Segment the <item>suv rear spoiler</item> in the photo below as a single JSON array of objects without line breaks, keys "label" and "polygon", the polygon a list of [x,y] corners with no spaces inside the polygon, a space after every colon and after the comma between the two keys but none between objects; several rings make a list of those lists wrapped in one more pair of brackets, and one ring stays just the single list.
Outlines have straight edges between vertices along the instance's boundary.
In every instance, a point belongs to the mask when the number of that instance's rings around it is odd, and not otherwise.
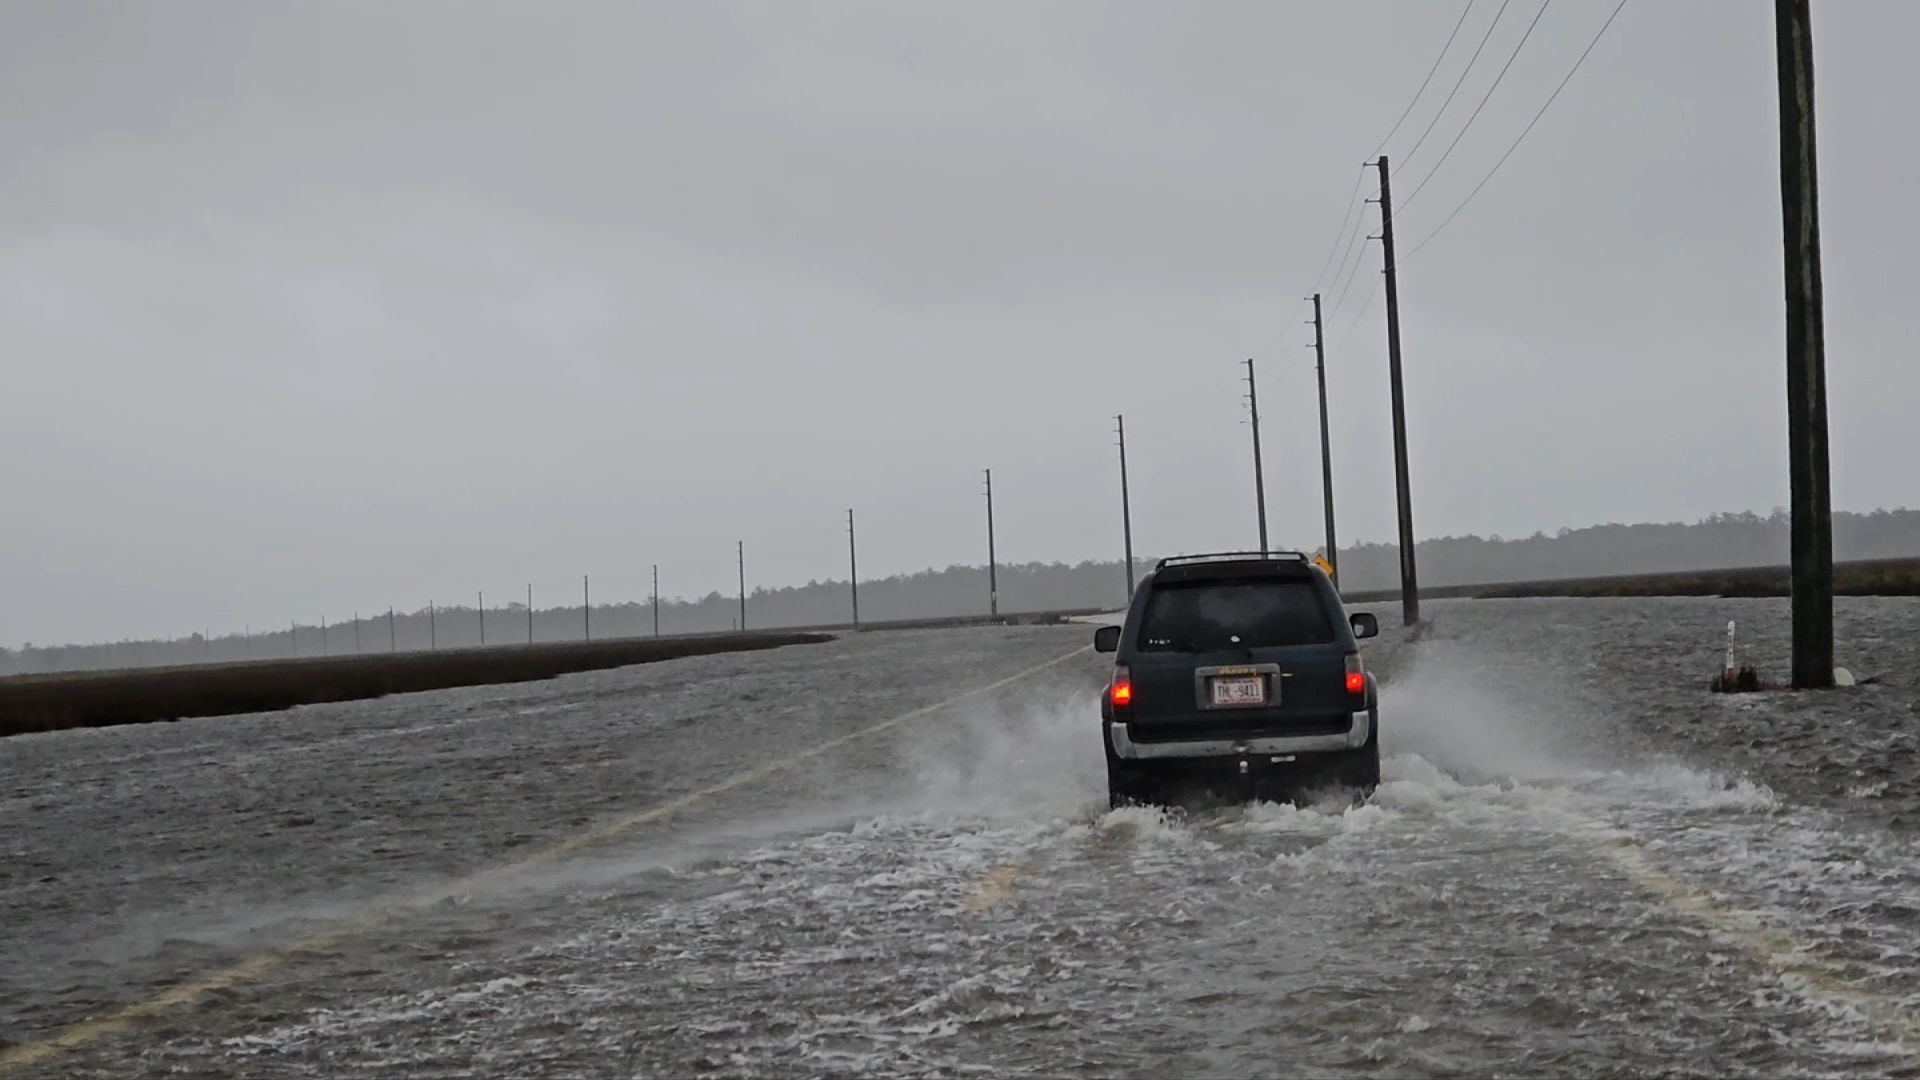
[{"label": "suv rear spoiler", "polygon": [[1269,552],[1223,552],[1175,556],[1159,559],[1156,570],[1168,567],[1208,562],[1244,561],[1270,559],[1309,563],[1309,557],[1304,553],[1297,551],[1273,551]]}]

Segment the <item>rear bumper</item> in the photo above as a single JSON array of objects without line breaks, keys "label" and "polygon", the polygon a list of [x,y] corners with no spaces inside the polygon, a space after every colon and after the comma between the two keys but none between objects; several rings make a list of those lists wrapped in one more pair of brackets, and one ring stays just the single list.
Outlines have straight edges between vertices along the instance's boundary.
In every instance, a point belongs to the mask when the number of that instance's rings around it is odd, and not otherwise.
[{"label": "rear bumper", "polygon": [[1334,734],[1204,739],[1173,741],[1136,742],[1130,737],[1126,723],[1110,722],[1106,724],[1108,741],[1115,757],[1126,760],[1216,758],[1232,758],[1256,755],[1285,755],[1334,752],[1360,748],[1366,744],[1372,733],[1372,712],[1355,712],[1350,730]]}]

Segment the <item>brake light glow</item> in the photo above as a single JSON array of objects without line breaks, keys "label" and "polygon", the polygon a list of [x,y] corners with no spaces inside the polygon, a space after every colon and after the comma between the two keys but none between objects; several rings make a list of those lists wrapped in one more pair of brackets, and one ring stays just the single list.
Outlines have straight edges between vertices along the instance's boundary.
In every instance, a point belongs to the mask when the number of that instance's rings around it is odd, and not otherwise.
[{"label": "brake light glow", "polygon": [[1110,690],[1110,702],[1116,708],[1130,706],[1132,697],[1132,689],[1129,669],[1123,665],[1116,665]]},{"label": "brake light glow", "polygon": [[1346,658],[1345,686],[1348,693],[1357,697],[1363,697],[1367,690],[1367,678],[1359,654],[1351,652]]}]

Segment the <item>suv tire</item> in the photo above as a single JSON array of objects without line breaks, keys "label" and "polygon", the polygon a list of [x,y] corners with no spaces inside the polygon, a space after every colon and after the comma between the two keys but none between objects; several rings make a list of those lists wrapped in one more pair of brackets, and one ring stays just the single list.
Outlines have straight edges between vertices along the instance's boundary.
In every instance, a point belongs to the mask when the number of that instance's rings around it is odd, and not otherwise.
[{"label": "suv tire", "polygon": [[1150,767],[1123,761],[1114,756],[1109,748],[1106,756],[1109,803],[1110,810],[1132,805],[1155,805],[1159,800],[1159,785]]},{"label": "suv tire", "polygon": [[1364,797],[1372,794],[1379,784],[1381,771],[1378,721],[1372,723],[1368,741],[1362,747],[1333,755],[1327,770],[1328,779],[1342,787],[1354,790]]}]

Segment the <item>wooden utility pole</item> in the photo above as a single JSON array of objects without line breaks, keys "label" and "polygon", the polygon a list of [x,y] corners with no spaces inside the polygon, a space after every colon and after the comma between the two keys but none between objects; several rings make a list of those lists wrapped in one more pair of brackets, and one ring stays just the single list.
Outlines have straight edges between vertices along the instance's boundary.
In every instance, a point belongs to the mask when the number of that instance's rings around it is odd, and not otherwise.
[{"label": "wooden utility pole", "polygon": [[1419,603],[1403,387],[1398,294],[1388,156],[1382,154],[1378,160],[1385,287],[1399,535],[1399,551],[1402,585],[1403,621],[1408,627],[1420,622]]},{"label": "wooden utility pole", "polygon": [[527,614],[527,642],[530,646],[534,641],[534,614],[532,589],[530,582],[526,588],[527,598],[526,608]]},{"label": "wooden utility pole", "polygon": [[1315,293],[1312,297],[1314,315],[1313,322],[1315,334],[1314,345],[1317,369],[1324,501],[1325,555],[1337,588],[1338,578],[1333,472],[1331,463],[1329,415],[1325,363],[1324,334],[1321,293]]},{"label": "wooden utility pole", "polygon": [[583,575],[583,641],[591,642],[590,605],[590,575]]},{"label": "wooden utility pole", "polygon": [[1259,540],[1259,550],[1264,554],[1269,550],[1268,531],[1258,410],[1254,360],[1250,357],[1246,362],[1247,369],[1248,399],[1250,407]]},{"label": "wooden utility pole", "polygon": [[998,605],[997,582],[997,556],[995,546],[995,533],[991,469],[985,469],[985,484],[989,554],[990,616],[997,617]]},{"label": "wooden utility pole", "polygon": [[393,608],[390,605],[389,614],[389,625],[390,653],[397,653],[397,639],[395,613]]},{"label": "wooden utility pole", "polygon": [[356,655],[361,654],[362,650],[362,645],[360,620],[356,610],[353,614],[354,644]]},{"label": "wooden utility pole", "polygon": [[437,614],[434,602],[429,600],[430,650],[437,650]]},{"label": "wooden utility pole", "polygon": [[744,582],[744,541],[737,541],[737,561],[739,577],[739,614],[737,629],[744,632],[747,628],[746,609],[746,594]]},{"label": "wooden utility pole", "polygon": [[1790,453],[1792,684],[1795,689],[1830,688],[1834,679],[1833,582],[1828,434],[1824,368],[1823,292],[1819,238],[1813,59],[1809,0],[1775,0],[1785,279],[1787,388]]},{"label": "wooden utility pole", "polygon": [[486,645],[484,591],[477,591],[477,605],[479,640],[480,647]]},{"label": "wooden utility pole", "polygon": [[298,658],[297,635],[297,625],[295,621],[290,620],[290,655],[294,658]]},{"label": "wooden utility pole", "polygon": [[658,564],[652,564],[652,583],[653,633],[655,637],[660,636],[660,609]]},{"label": "wooden utility pole", "polygon": [[1131,535],[1129,487],[1123,415],[1116,415],[1116,428],[1119,452],[1123,521],[1124,554],[1126,574],[1126,599],[1130,603],[1135,590],[1135,570]]},{"label": "wooden utility pole", "polygon": [[320,627],[322,631],[322,656],[326,657],[330,656],[330,645],[328,635],[328,625],[324,614],[320,619]]},{"label": "wooden utility pole", "polygon": [[857,555],[855,537],[855,519],[854,510],[850,508],[847,513],[848,525],[850,580],[850,593],[853,627],[857,630],[859,626]]}]

